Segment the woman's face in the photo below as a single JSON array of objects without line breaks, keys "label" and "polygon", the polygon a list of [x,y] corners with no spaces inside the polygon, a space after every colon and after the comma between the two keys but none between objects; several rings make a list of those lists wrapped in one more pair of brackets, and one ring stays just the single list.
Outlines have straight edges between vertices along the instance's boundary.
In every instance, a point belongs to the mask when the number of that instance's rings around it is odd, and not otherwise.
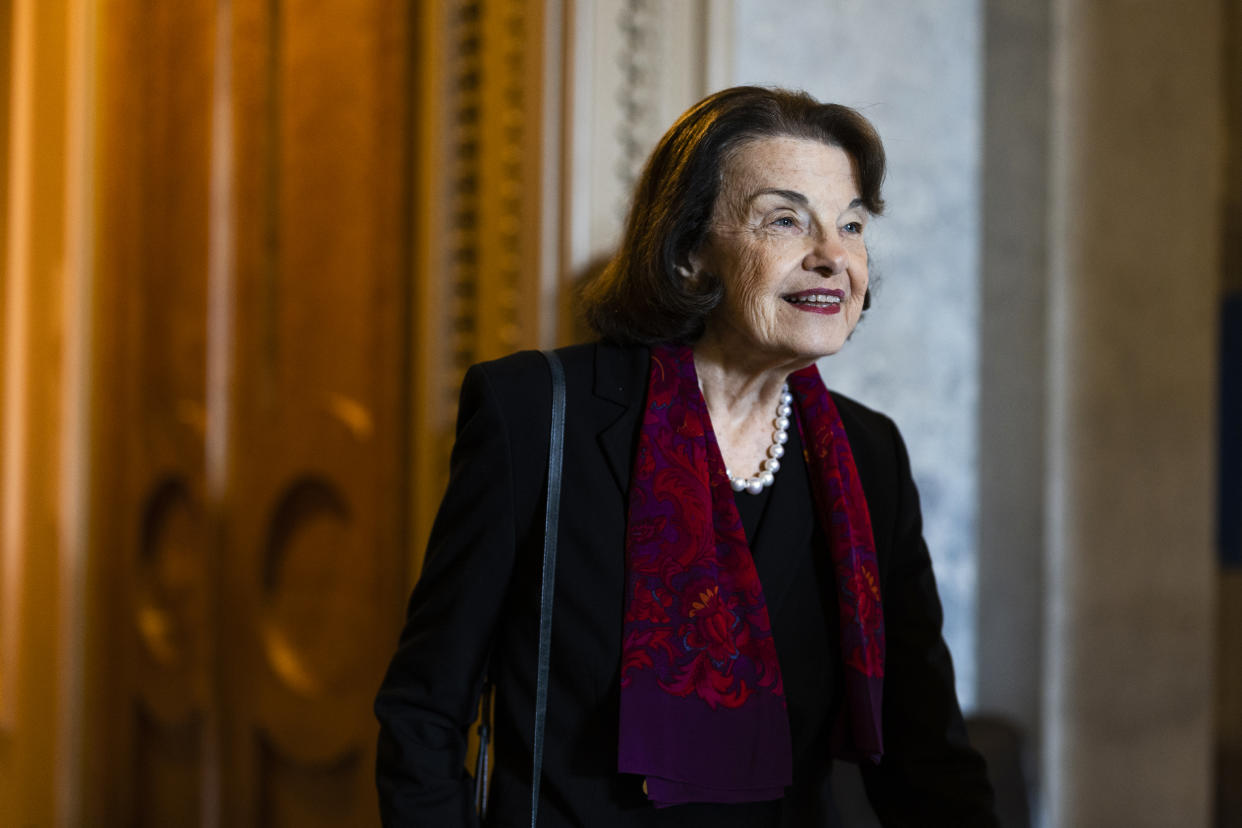
[{"label": "woman's face", "polygon": [[868,283],[867,256],[863,235],[870,214],[861,202],[853,162],[842,149],[810,139],[775,137],[755,140],[740,147],[725,161],[721,188],[706,237],[690,259],[692,278],[708,273],[723,282],[724,298],[708,319],[704,339],[755,362],[807,362],[839,351],[859,320]]}]

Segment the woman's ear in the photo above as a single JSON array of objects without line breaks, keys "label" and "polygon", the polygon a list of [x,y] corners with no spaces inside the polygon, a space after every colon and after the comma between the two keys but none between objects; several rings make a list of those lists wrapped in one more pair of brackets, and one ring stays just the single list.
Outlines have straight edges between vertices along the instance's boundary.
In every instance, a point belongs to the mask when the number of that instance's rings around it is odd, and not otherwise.
[{"label": "woman's ear", "polygon": [[707,275],[705,272],[703,258],[700,251],[696,249],[685,255],[675,268],[677,275],[687,282],[690,287],[696,289],[702,286]]},{"label": "woman's ear", "polygon": [[675,266],[675,272],[680,278],[685,288],[691,291],[695,291],[699,289],[703,283],[703,271],[698,267],[694,257],[690,256],[684,261]]}]

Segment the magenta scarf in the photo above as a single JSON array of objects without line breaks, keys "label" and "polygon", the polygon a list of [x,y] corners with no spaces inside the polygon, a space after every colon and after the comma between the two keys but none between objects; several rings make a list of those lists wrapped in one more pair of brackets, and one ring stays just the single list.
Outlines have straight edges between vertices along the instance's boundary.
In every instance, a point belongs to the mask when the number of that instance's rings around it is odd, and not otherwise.
[{"label": "magenta scarf", "polygon": [[[648,796],[659,806],[696,802],[750,802],[780,798],[792,781],[792,747],[781,673],[765,600],[699,384],[689,346],[658,346],[652,349],[646,404],[629,493],[618,770],[645,777]],[[841,758],[878,760],[882,752],[881,711],[884,652],[884,632],[877,564],[868,510],[843,424],[814,364],[788,377],[820,527],[828,539],[837,581],[845,696],[844,718],[834,730],[834,754]]]}]

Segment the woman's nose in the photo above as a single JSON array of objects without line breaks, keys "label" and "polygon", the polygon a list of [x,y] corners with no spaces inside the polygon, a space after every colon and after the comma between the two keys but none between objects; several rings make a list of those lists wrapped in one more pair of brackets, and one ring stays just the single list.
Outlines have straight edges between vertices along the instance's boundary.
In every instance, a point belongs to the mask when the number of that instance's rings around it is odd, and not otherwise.
[{"label": "woman's nose", "polygon": [[826,276],[844,272],[848,265],[848,255],[843,243],[833,234],[827,233],[818,235],[813,246],[804,260],[804,268],[817,271]]}]

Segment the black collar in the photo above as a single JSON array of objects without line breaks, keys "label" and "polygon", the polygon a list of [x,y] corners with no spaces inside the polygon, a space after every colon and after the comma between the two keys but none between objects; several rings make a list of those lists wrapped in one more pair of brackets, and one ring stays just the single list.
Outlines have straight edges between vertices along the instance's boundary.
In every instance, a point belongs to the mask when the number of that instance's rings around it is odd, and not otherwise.
[{"label": "black collar", "polygon": [[594,393],[598,397],[621,406],[617,416],[600,431],[597,438],[622,495],[628,494],[634,445],[641,422],[642,407],[645,398],[650,355],[648,348],[640,346],[619,346],[601,343],[596,347]]}]

